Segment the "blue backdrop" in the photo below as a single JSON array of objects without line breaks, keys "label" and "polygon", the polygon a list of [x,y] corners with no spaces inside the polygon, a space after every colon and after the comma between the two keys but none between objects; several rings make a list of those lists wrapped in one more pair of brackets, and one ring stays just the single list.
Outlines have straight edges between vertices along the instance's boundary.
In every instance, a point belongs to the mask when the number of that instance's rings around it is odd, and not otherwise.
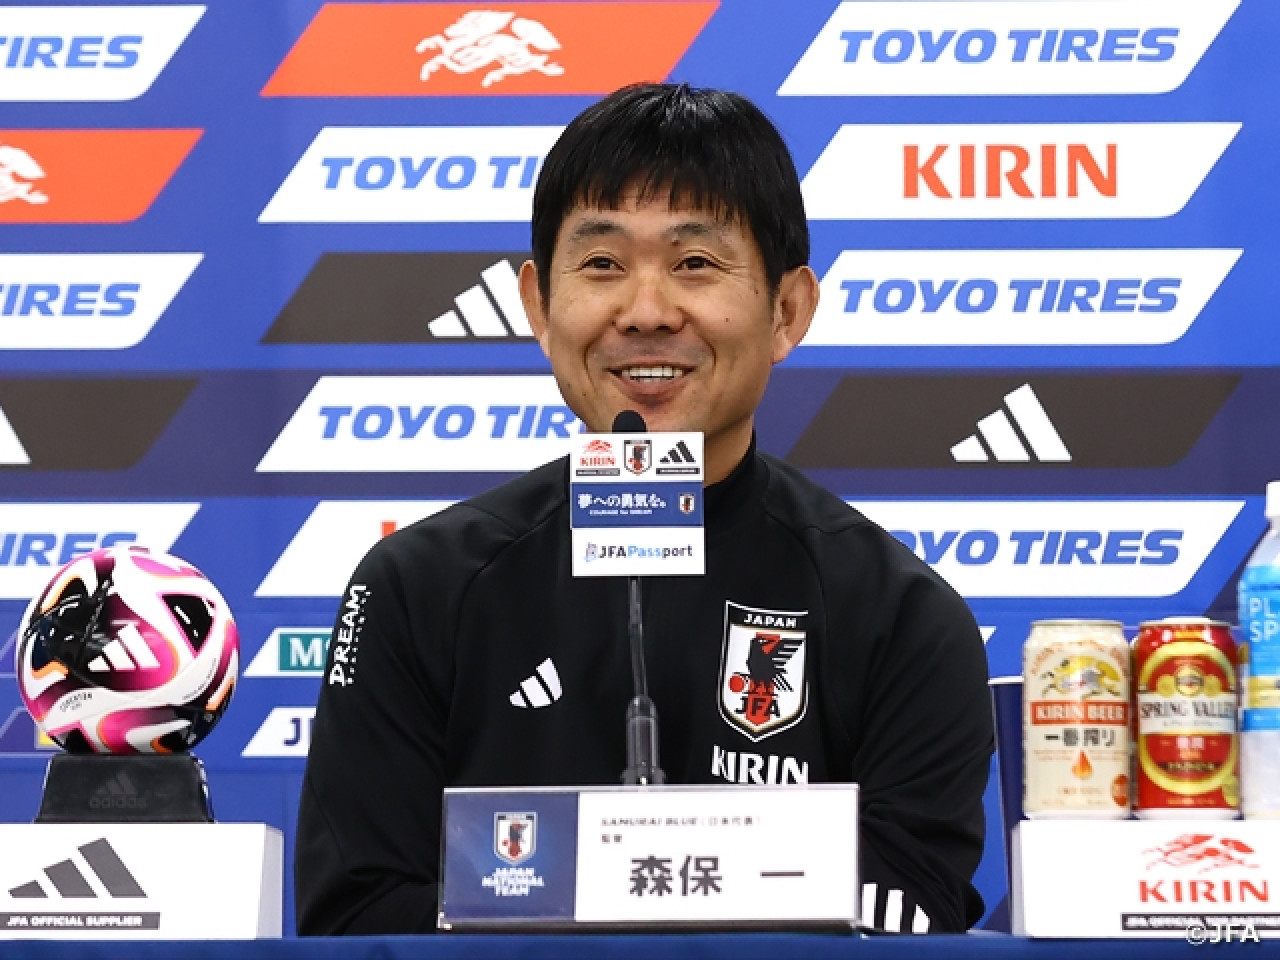
[{"label": "blue backdrop", "polygon": [[[893,530],[968,597],[986,634],[992,675],[1016,673],[1030,620],[1058,616],[1114,617],[1130,625],[1172,613],[1235,618],[1234,580],[1264,525],[1261,493],[1280,468],[1271,425],[1280,413],[1280,353],[1268,292],[1277,259],[1277,6],[1264,0],[1130,1],[1103,10],[1067,2],[694,2],[461,4],[219,0],[202,5],[3,7],[0,18],[0,633],[9,638],[28,599],[62,560],[109,542],[136,540],[189,559],[221,588],[241,625],[243,674],[227,717],[201,747],[221,820],[264,820],[291,832],[324,645],[347,573],[377,537],[560,453],[577,423],[557,395],[513,293],[512,272],[529,248],[527,217],[536,167],[561,126],[600,95],[628,81],[665,78],[739,90],[763,106],[785,134],[803,178],[823,301],[811,339],[776,373],[758,417],[758,440]],[[30,820],[49,752],[20,705],[7,648],[0,652],[0,820]],[[991,908],[1006,894],[999,830],[976,879]]]}]

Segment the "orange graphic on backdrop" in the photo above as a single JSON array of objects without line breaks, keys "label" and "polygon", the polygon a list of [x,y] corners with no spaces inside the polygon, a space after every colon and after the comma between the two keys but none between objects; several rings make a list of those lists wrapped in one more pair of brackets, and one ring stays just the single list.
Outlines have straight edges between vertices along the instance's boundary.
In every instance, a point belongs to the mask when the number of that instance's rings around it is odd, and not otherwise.
[{"label": "orange graphic on backdrop", "polygon": [[631,82],[664,80],[718,7],[716,0],[703,2],[529,3],[499,4],[435,3],[328,3],[323,6],[264,87],[262,96],[382,96],[604,94]]},{"label": "orange graphic on backdrop", "polygon": [[144,215],[203,133],[198,129],[127,130],[0,130],[0,223],[118,223],[132,221]]}]

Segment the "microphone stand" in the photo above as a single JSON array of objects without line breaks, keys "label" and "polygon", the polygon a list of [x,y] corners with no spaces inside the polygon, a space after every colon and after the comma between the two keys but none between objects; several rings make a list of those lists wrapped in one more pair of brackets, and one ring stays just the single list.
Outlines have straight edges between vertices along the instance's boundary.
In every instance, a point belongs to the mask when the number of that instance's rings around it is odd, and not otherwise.
[{"label": "microphone stand", "polygon": [[[640,577],[633,575],[628,578],[628,635],[634,695],[626,710],[626,743],[627,765],[621,777],[623,784],[645,786],[664,783],[665,776],[659,764],[659,738],[656,706],[648,695],[643,639],[643,623]],[[623,410],[615,417],[612,427],[613,433],[645,433],[647,428],[643,419],[635,410]]]},{"label": "microphone stand", "polygon": [[628,580],[628,632],[634,690],[635,694],[628,705],[626,716],[626,738],[627,766],[622,775],[623,784],[646,786],[665,783],[665,775],[659,764],[659,738],[656,706],[648,695],[644,652],[640,578],[632,575]]}]

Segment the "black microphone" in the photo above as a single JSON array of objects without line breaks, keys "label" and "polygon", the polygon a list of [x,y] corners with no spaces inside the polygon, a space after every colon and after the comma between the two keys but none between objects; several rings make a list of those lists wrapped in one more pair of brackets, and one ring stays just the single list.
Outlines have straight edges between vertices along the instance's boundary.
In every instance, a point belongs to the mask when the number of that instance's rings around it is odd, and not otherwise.
[{"label": "black microphone", "polygon": [[[634,695],[626,710],[626,743],[627,765],[620,780],[625,784],[646,786],[665,782],[665,775],[659,764],[659,738],[656,706],[648,695],[643,639],[643,630],[640,577],[632,575],[628,579],[628,633],[633,681]],[[616,416],[612,426],[612,433],[643,433],[647,431],[646,423],[638,412],[628,409],[622,411]]]},{"label": "black microphone", "polygon": [[639,413],[629,408],[620,412],[614,419],[611,432],[616,433],[647,433],[647,426],[645,421]]}]

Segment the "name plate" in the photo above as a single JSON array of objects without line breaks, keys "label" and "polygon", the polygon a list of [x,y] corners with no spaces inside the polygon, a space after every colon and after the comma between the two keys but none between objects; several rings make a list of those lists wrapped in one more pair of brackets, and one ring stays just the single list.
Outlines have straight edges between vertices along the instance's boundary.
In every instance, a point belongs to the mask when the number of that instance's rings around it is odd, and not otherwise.
[{"label": "name plate", "polygon": [[1012,932],[1033,937],[1075,938],[1158,937],[1212,943],[1280,937],[1280,822],[1225,820],[1043,820],[1019,822],[1013,833]]},{"label": "name plate", "polygon": [[261,824],[153,823],[68,823],[64,824],[0,824],[0,938],[83,939],[245,939],[282,936],[282,838],[279,829]]},{"label": "name plate", "polygon": [[449,788],[444,795],[444,846],[440,928],[596,926],[850,928],[858,923],[857,841],[858,787],[850,784],[823,784],[798,787],[701,786],[550,788]]}]

